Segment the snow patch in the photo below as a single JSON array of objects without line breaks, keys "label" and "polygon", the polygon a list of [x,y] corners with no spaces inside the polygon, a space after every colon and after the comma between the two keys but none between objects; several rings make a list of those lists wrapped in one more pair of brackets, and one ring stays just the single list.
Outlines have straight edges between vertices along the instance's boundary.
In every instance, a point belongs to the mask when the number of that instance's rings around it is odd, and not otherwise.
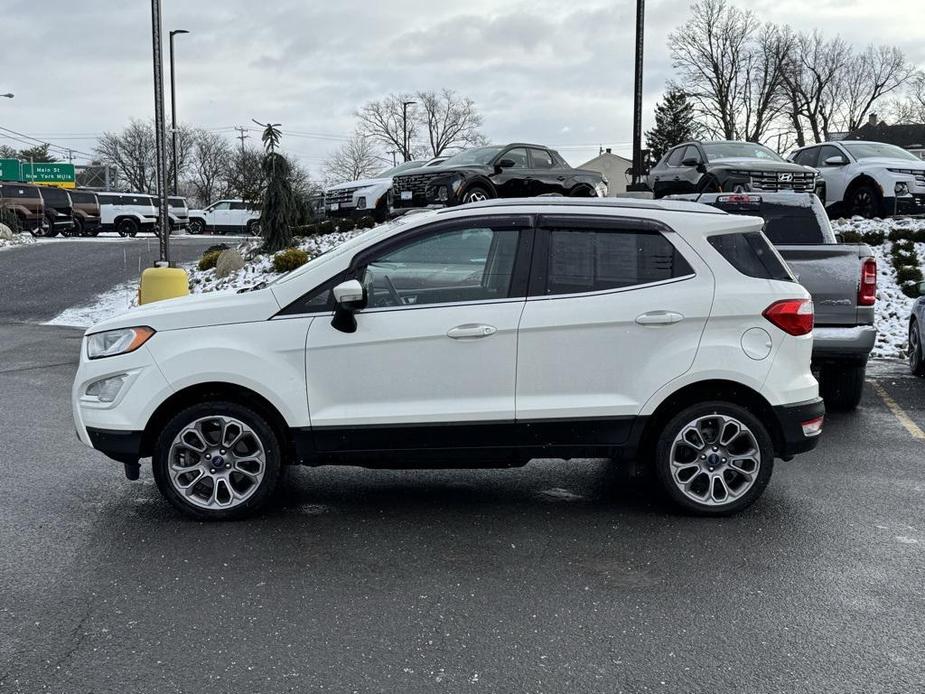
[{"label": "snow patch", "polygon": [[83,306],[66,309],[45,324],[87,328],[101,321],[125,312],[137,304],[138,282],[134,281],[119,285],[105,293],[97,296],[91,303]]},{"label": "snow patch", "polygon": [[12,239],[4,239],[0,238],[0,251],[33,244],[36,243],[36,239],[29,233],[25,232],[13,235]]},{"label": "snow patch", "polygon": [[572,502],[582,500],[585,498],[568,490],[563,488],[551,488],[540,492],[539,496],[547,500],[554,501]]}]

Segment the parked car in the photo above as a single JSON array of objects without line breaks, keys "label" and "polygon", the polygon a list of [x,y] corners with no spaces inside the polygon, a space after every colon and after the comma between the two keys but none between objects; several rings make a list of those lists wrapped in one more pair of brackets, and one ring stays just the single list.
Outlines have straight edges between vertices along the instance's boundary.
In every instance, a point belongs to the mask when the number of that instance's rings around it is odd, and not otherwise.
[{"label": "parked car", "polygon": [[451,157],[435,169],[419,168],[393,177],[391,207],[398,210],[412,208],[448,206],[497,198],[515,198],[554,194],[575,197],[605,196],[607,192],[606,181],[599,172],[571,168],[558,153],[541,145],[514,143],[506,145],[482,147],[464,151]]},{"label": "parked car", "polygon": [[824,183],[819,195],[832,215],[858,215],[869,218],[904,213],[925,213],[925,162],[902,148],[884,143],[860,141],[839,141],[810,146],[796,150],[790,156],[793,161],[818,168]]},{"label": "parked car", "polygon": [[45,211],[43,199],[36,185],[18,183],[1,183],[0,188],[0,208],[7,209],[16,215],[23,230],[28,231],[35,235],[42,235],[45,222]]},{"label": "parked car", "polygon": [[69,236],[74,229],[73,207],[69,192],[61,188],[50,186],[37,186],[43,199],[45,211],[45,217],[42,227],[42,235],[46,237],[53,237],[59,234]]},{"label": "parked car", "polygon": [[422,168],[430,168],[442,164],[448,157],[438,157],[427,161],[413,161],[405,162],[382,172],[373,178],[356,180],[335,185],[325,189],[325,210],[328,217],[360,217],[371,214],[379,223],[385,220],[389,212],[388,196],[391,190],[394,176],[406,171]]},{"label": "parked car", "polygon": [[97,236],[101,230],[101,212],[100,205],[96,192],[76,189],[69,192],[72,203],[75,235],[82,236]]},{"label": "parked car", "polygon": [[101,217],[101,230],[110,232],[114,231],[123,237],[134,237],[140,232],[157,233],[157,226],[158,214],[156,201],[152,195],[133,193],[99,193],[98,198],[100,203]]},{"label": "parked car", "polygon": [[812,193],[815,189],[817,172],[812,168],[788,162],[772,150],[759,144],[736,141],[714,141],[710,142],[687,142],[670,149],[648,174],[647,182],[656,199],[667,195],[708,192],[778,191],[787,190]]},{"label": "parked car", "polygon": [[921,377],[925,376],[925,331],[925,282],[921,282],[918,287],[919,295],[913,304],[909,320],[908,339],[909,368],[915,376]]},{"label": "parked car", "polygon": [[236,234],[245,233],[253,235],[259,234],[259,223],[260,211],[250,207],[242,200],[220,200],[202,210],[189,210],[189,234],[201,234],[205,233],[220,234]]},{"label": "parked car", "polygon": [[189,222],[189,211],[186,199],[182,197],[170,196],[168,199],[168,210],[171,233],[175,230],[183,230],[187,229]]},{"label": "parked car", "polygon": [[759,216],[765,221],[764,232],[787,263],[797,279],[811,293],[815,308],[815,323],[813,334],[812,367],[819,374],[820,390],[827,407],[832,410],[854,410],[862,399],[867,362],[876,340],[877,332],[874,323],[877,282],[877,265],[871,249],[867,244],[838,243],[822,204],[817,195],[801,193],[763,193],[759,194],[706,194],[697,198],[699,202],[735,214]]},{"label": "parked car", "polygon": [[652,465],[666,493],[685,510],[708,515],[733,513],[757,500],[770,479],[775,457],[785,459],[816,447],[825,412],[811,368],[813,303],[761,231],[763,221],[685,202],[638,200],[576,200],[547,197],[520,201],[502,200],[405,216],[356,237],[264,287],[245,293],[204,294],[142,306],[91,327],[84,336],[73,392],[73,409],[79,440],[124,464],[129,479],[138,479],[140,458],[151,456],[155,482],[166,498],[184,513],[203,519],[227,519],[252,513],[270,499],[285,464],[342,464],[378,467],[511,467],[538,457],[635,457]]}]

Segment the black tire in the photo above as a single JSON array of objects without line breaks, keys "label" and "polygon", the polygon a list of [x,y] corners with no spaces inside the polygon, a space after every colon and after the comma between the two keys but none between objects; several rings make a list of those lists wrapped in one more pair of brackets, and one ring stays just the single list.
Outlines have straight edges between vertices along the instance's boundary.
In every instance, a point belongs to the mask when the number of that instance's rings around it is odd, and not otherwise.
[{"label": "black tire", "polygon": [[193,218],[189,220],[187,232],[192,235],[199,235],[205,233],[205,221],[199,218]]},{"label": "black tire", "polygon": [[464,192],[461,197],[461,204],[465,204],[469,203],[482,201],[495,198],[495,195],[489,190],[481,185],[473,185]]},{"label": "black tire", "polygon": [[81,237],[87,236],[86,227],[85,221],[80,217],[73,217],[74,226],[70,233],[70,235]]},{"label": "black tire", "polygon": [[[672,418],[659,433],[655,444],[654,463],[656,476],[663,490],[672,502],[687,512],[704,516],[726,516],[742,511],[753,503],[761,496],[773,473],[774,453],[772,440],[763,423],[747,409],[733,403],[722,401],[714,401],[689,406]],[[713,506],[706,501],[701,503],[689,497],[680,489],[673,476],[672,451],[675,440],[689,424],[698,420],[708,419],[715,415],[736,419],[749,430],[754,439],[760,458],[749,487],[742,487],[739,495],[726,502],[720,501]],[[725,464],[725,459],[719,458],[715,468],[709,468],[710,472],[717,470],[719,474],[728,476],[726,489],[732,489],[728,481],[747,480],[745,476]],[[690,467],[708,466],[708,462],[700,462],[694,448],[690,446],[690,451],[694,452],[694,460],[690,463]],[[697,477],[709,475],[705,470],[696,472],[686,481],[693,483]],[[704,438],[705,448],[713,449],[711,443]],[[713,492],[705,490],[702,495],[713,497]],[[732,436],[727,443],[736,442],[739,436]],[[714,484],[711,480],[707,486],[710,491]],[[721,456],[724,449],[719,448]]]},{"label": "black tire", "polygon": [[[186,408],[169,421],[158,436],[152,458],[153,473],[155,481],[161,493],[174,507],[184,514],[198,520],[220,521],[240,519],[252,515],[265,505],[275,493],[281,479],[283,464],[282,449],[278,436],[263,416],[248,407],[233,402],[209,401]],[[200,507],[190,500],[191,495],[181,494],[170,479],[170,449],[175,437],[186,427],[200,419],[221,416],[230,417],[238,420],[250,428],[263,447],[265,462],[263,477],[247,498],[231,508],[217,510]],[[206,479],[205,473],[200,479]]]},{"label": "black tire", "polygon": [[116,224],[116,230],[121,237],[135,237],[140,229],[138,223],[135,219],[129,218],[123,218]]},{"label": "black tire", "polygon": [[852,189],[846,201],[849,213],[852,216],[857,215],[866,218],[883,217],[882,210],[883,206],[880,194],[873,185],[862,183]]},{"label": "black tire", "polygon": [[46,214],[43,219],[43,223],[41,229],[41,237],[50,238],[56,237],[58,233],[55,229],[55,223],[54,225],[55,215],[53,214]]},{"label": "black tire", "polygon": [[866,365],[825,365],[820,370],[820,393],[825,403],[827,410],[845,412],[855,410],[862,399],[866,370]]},{"label": "black tire", "polygon": [[374,209],[371,215],[376,222],[380,224],[385,222],[388,218],[389,214],[389,208],[386,195],[384,194]]},{"label": "black tire", "polygon": [[251,220],[247,222],[245,229],[248,236],[259,236],[260,232],[260,227],[259,220]]},{"label": "black tire", "polygon": [[593,188],[585,185],[579,185],[572,189],[569,193],[569,197],[582,197],[586,198],[591,197],[596,197],[596,193]]},{"label": "black tire", "polygon": [[910,324],[909,333],[909,366],[912,373],[916,376],[921,377],[925,376],[925,357],[923,357],[923,347],[920,329],[916,320],[912,320]]}]

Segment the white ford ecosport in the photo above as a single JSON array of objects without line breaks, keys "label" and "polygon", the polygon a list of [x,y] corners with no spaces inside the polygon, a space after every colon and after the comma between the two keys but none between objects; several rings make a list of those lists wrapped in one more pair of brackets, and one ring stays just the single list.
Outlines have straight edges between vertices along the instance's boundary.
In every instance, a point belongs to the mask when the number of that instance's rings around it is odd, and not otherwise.
[{"label": "white ford ecosport", "polygon": [[73,393],[73,410],[80,440],[124,464],[128,478],[138,479],[140,458],[151,456],[156,485],[173,505],[195,518],[218,519],[246,516],[270,499],[285,464],[346,464],[385,468],[483,467],[523,465],[532,458],[612,457],[650,463],[669,496],[685,509],[709,515],[729,514],[750,505],[767,486],[775,460],[815,448],[825,413],[811,369],[813,303],[761,232],[762,221],[687,202],[540,198],[494,201],[407,216],[356,237],[263,288],[239,294],[221,293],[152,303],[93,326],[84,337]]}]

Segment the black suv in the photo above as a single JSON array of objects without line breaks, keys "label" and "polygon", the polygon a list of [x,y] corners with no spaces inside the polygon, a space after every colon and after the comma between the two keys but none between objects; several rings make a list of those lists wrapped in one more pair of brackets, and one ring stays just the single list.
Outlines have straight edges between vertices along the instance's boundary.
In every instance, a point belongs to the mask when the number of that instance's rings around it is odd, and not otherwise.
[{"label": "black suv", "polygon": [[521,143],[512,143],[507,145],[489,146],[466,150],[449,158],[439,166],[415,169],[393,177],[391,204],[393,209],[448,206],[497,198],[519,198],[553,194],[566,196],[583,197],[603,196],[607,194],[606,179],[598,172],[571,168],[558,153],[541,145]]},{"label": "black suv", "polygon": [[685,142],[669,150],[649,173],[648,184],[656,199],[673,194],[763,191],[773,192],[780,191],[815,192],[817,180],[817,170],[789,162],[770,149],[755,143],[733,141]]},{"label": "black suv", "polygon": [[69,193],[65,189],[49,186],[37,186],[44,201],[45,215],[42,226],[42,234],[47,237],[54,237],[60,233],[65,236],[69,236],[74,229],[73,206]]}]

